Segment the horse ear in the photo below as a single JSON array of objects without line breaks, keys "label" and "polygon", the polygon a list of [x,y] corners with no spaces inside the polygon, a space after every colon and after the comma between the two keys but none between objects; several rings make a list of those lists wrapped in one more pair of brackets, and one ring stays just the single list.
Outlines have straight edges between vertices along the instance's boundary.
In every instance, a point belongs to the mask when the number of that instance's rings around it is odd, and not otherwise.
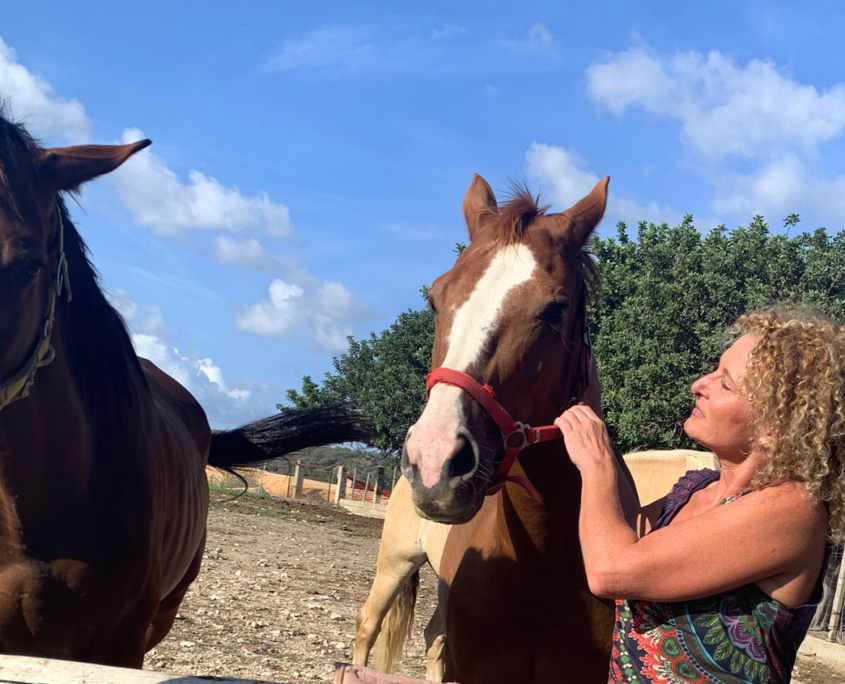
[{"label": "horse ear", "polygon": [[474,239],[480,229],[482,216],[496,212],[498,208],[494,194],[488,183],[479,174],[474,174],[472,181],[463,201],[463,210],[469,233],[470,241]]},{"label": "horse ear", "polygon": [[152,140],[145,139],[134,143],[123,145],[84,145],[44,150],[41,155],[41,180],[52,193],[76,189],[83,183],[114,170],[124,163],[132,155],[150,145]]},{"label": "horse ear", "polygon": [[565,231],[563,237],[568,243],[577,245],[579,248],[584,246],[603,217],[606,208],[608,193],[609,175],[596,184],[592,191],[575,205],[558,216],[561,221],[560,227]]}]

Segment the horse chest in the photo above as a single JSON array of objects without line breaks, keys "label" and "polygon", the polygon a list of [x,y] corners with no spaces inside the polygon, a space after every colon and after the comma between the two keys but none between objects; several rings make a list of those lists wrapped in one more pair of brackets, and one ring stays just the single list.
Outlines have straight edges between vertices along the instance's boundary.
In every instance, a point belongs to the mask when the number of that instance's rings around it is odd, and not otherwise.
[{"label": "horse chest", "polygon": [[[449,541],[452,546],[444,554],[444,566],[448,566],[447,630],[450,645],[454,646],[449,676],[458,681],[473,682],[549,681],[546,675],[562,662],[581,662],[584,667],[583,681],[601,681],[602,673],[605,677],[613,623],[613,605],[593,596],[588,589],[577,539],[577,524],[562,516],[547,511],[524,516],[526,520],[509,514],[501,503],[495,511],[490,510]],[[461,555],[455,547],[461,543],[465,545]]]}]

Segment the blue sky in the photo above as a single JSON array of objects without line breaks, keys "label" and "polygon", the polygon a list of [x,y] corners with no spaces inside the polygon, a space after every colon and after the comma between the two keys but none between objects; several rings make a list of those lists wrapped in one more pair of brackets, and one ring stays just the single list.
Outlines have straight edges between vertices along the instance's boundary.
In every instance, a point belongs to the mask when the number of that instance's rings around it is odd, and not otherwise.
[{"label": "blue sky", "polygon": [[199,396],[214,425],[225,428],[268,413],[306,373],[320,379],[351,333],[358,338],[387,327],[401,310],[422,305],[418,289],[451,266],[453,244],[465,237],[460,201],[475,171],[501,191],[511,178],[526,180],[560,210],[574,203],[604,174],[612,177],[608,216],[599,231],[609,235],[618,219],[674,222],[690,211],[703,231],[723,222],[731,228],[762,212],[776,229],[788,212],[800,213],[803,227],[841,229],[845,215],[845,88],[842,3],[714,2],[700,4],[607,2],[597,5],[552,2],[510,3],[186,2],[29,2],[6,6],[0,34],[0,93],[13,113],[48,145],[152,138],[154,145],[113,175],[88,185],[72,216],[91,247],[105,286],[130,324],[137,347]]}]

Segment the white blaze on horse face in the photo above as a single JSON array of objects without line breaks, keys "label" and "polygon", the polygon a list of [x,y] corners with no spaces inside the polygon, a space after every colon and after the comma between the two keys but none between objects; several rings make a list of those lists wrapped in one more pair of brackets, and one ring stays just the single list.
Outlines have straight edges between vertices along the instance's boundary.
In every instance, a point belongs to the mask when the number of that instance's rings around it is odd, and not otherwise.
[{"label": "white blaze on horse face", "polygon": [[[493,259],[467,300],[456,313],[449,335],[447,352],[442,367],[465,372],[478,360],[498,328],[500,311],[509,294],[520,285],[530,280],[536,267],[536,260],[527,245],[518,244],[501,249]],[[465,420],[461,405],[463,390],[441,383],[432,388],[427,404],[419,420],[411,429],[406,448],[410,462],[418,466],[423,485],[431,488],[439,481],[444,463],[458,452],[462,444],[457,433]]]}]

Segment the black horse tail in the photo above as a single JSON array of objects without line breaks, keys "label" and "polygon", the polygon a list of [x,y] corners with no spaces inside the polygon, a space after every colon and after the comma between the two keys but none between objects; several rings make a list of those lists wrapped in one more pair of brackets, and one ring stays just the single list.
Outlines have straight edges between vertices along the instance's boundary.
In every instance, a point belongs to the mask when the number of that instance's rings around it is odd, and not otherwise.
[{"label": "black horse tail", "polygon": [[370,442],[372,437],[361,417],[352,413],[347,406],[340,405],[307,409],[291,409],[273,416],[247,424],[239,428],[212,433],[208,465],[235,474],[231,468],[255,466],[291,452],[311,447],[348,442]]}]

